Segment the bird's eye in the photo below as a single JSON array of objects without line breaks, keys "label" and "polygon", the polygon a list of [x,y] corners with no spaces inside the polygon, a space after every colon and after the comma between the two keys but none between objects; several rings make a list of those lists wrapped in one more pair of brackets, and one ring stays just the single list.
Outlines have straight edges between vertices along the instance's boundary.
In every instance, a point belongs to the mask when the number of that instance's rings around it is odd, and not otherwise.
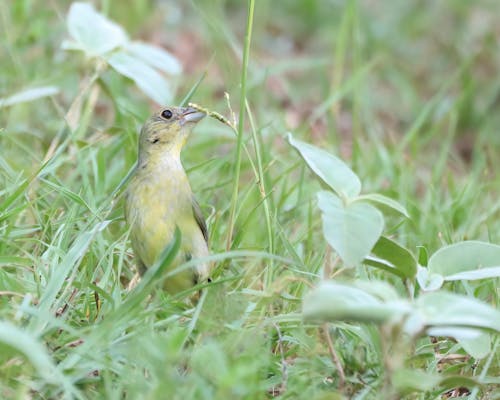
[{"label": "bird's eye", "polygon": [[166,109],[162,111],[161,116],[166,119],[170,119],[173,115],[172,111],[170,109]]}]

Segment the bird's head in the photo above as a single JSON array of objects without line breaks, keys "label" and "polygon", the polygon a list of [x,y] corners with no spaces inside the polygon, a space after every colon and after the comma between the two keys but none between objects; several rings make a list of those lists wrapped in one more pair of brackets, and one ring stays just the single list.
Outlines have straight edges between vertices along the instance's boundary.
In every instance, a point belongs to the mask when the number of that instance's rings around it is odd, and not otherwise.
[{"label": "bird's head", "polygon": [[179,155],[182,148],[186,141],[187,137],[195,124],[203,118],[206,114],[190,107],[167,107],[152,115],[145,123],[141,131],[139,141],[139,158],[145,157],[149,157],[156,154],[160,155],[170,151],[173,154]]}]

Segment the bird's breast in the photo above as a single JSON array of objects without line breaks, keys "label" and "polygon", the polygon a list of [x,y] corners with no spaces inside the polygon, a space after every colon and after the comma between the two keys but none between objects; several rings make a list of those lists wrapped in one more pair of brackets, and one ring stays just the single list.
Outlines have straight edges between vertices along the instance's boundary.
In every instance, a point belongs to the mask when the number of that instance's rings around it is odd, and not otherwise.
[{"label": "bird's breast", "polygon": [[167,175],[160,178],[154,175],[138,175],[134,177],[129,186],[126,202],[126,218],[131,226],[131,238],[134,249],[146,266],[152,265],[158,256],[173,238],[176,226],[182,227],[186,219],[192,218],[191,199],[191,191],[188,181],[184,174],[175,178]]}]

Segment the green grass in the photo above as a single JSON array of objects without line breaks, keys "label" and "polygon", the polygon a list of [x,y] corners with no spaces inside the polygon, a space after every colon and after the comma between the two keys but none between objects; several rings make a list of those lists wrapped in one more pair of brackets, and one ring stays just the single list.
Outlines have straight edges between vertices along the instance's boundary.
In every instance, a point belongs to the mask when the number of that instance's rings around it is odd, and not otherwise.
[{"label": "green grass", "polygon": [[[60,45],[67,35],[65,18],[70,2],[60,0],[44,4],[27,0],[10,0],[0,4],[0,99],[36,87],[57,87],[57,95],[0,107],[0,398],[178,399],[263,399],[278,396],[287,399],[440,399],[448,389],[467,385],[469,399],[499,399],[500,359],[498,332],[491,332],[491,348],[484,358],[473,359],[452,338],[423,336],[413,342],[386,326],[348,321],[319,325],[302,320],[302,301],[333,264],[336,281],[381,280],[391,285],[400,297],[409,297],[407,288],[391,274],[370,267],[342,268],[324,238],[315,193],[323,187],[286,140],[286,132],[335,154],[351,166],[363,183],[363,193],[378,192],[399,201],[410,212],[410,220],[386,211],[384,233],[417,255],[424,246],[429,256],[444,245],[471,239],[500,244],[500,145],[498,99],[500,85],[495,16],[500,10],[496,2],[367,2],[288,1],[206,1],[153,3],[142,0],[97,2],[96,7],[125,28],[132,38],[163,46],[177,55],[186,70],[176,81],[175,103],[180,103],[194,87],[191,100],[233,119],[224,92],[238,115],[235,131],[213,119],[205,119],[194,131],[182,155],[190,181],[209,223],[211,249],[216,265],[213,282],[194,307],[187,304],[188,293],[173,298],[157,288],[154,280],[139,291],[126,290],[136,271],[122,208],[122,182],[135,162],[137,131],[156,106],[129,80],[77,52],[63,51]],[[499,278],[444,283],[447,290],[473,297],[499,308]],[[452,384],[406,393],[411,385],[394,376],[394,366],[427,373],[462,377]],[[341,389],[336,355],[344,369],[345,383]],[[475,387],[466,377],[479,379],[485,384]],[[335,355],[331,352],[325,332],[332,338]]]}]

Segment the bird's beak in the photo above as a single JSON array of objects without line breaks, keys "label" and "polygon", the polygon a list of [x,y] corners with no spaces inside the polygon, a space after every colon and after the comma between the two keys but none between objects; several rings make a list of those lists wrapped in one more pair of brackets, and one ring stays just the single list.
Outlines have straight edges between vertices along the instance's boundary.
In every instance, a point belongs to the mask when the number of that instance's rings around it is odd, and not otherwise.
[{"label": "bird's beak", "polygon": [[183,109],[182,115],[182,119],[183,123],[195,123],[199,121],[206,116],[206,114],[195,109],[191,107],[188,107]]}]

